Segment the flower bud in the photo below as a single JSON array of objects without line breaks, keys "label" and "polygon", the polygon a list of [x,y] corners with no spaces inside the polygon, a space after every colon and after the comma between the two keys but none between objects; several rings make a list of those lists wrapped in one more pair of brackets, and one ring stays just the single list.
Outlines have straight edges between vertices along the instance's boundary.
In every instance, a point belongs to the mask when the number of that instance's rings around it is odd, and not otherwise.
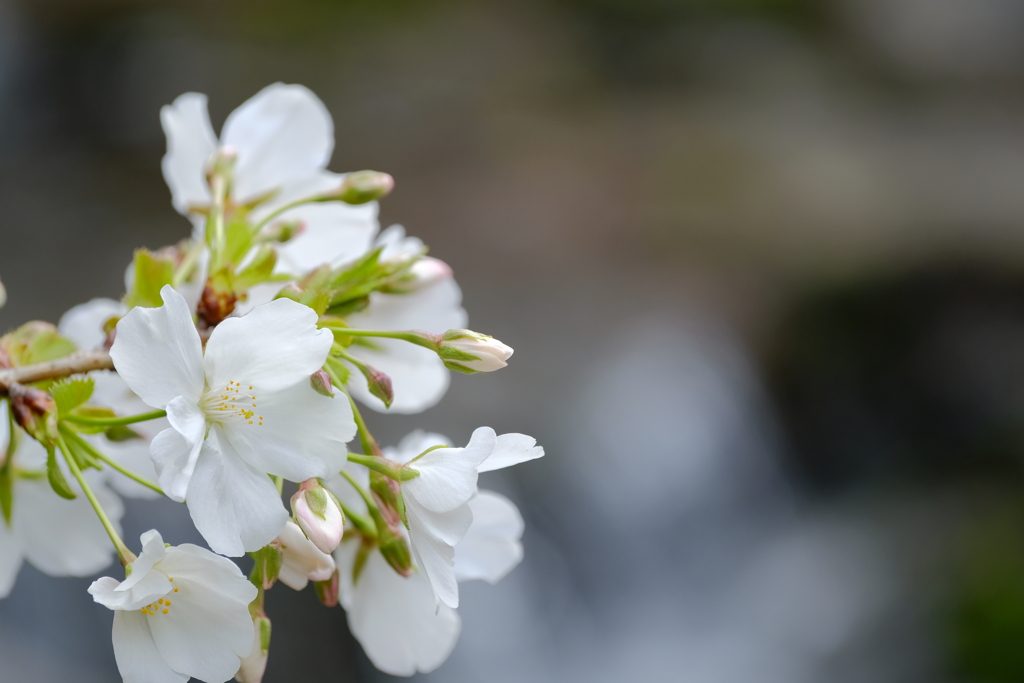
[{"label": "flower bud", "polygon": [[7,293],[5,288],[0,281],[0,309],[6,304],[7,298]]},{"label": "flower bud", "polygon": [[400,294],[411,293],[419,291],[451,278],[453,274],[452,270],[445,261],[431,257],[422,257],[410,266],[407,272],[398,279],[387,286],[386,292]]},{"label": "flower bud", "polygon": [[312,388],[321,395],[333,398],[334,394],[332,381],[328,373],[321,368],[310,376],[310,383]]},{"label": "flower bud", "polygon": [[507,366],[506,360],[513,354],[513,349],[490,336],[463,329],[454,329],[446,332],[439,343],[438,353],[447,368],[467,374],[482,372],[491,372]]},{"label": "flower bud", "polygon": [[384,403],[386,407],[390,407],[394,397],[393,387],[391,378],[386,374],[368,365],[360,363],[357,366],[366,379],[368,388],[371,394],[378,398]]},{"label": "flower bud", "polygon": [[265,590],[272,588],[279,576],[283,563],[284,555],[281,542],[275,538],[270,544],[251,554],[254,561],[254,567],[250,577],[254,584],[261,586]]},{"label": "flower bud", "polygon": [[394,179],[388,174],[370,170],[351,172],[346,175],[337,190],[320,197],[320,201],[340,201],[354,205],[366,203],[383,197],[390,193],[394,186]]},{"label": "flower bud", "polygon": [[318,599],[327,607],[333,607],[338,604],[338,600],[340,584],[340,577],[339,570],[336,569],[329,579],[315,582],[315,588]]},{"label": "flower bud", "polygon": [[260,231],[256,239],[261,242],[278,242],[282,243],[287,242],[306,230],[304,221],[299,220],[276,223]]},{"label": "flower bud", "polygon": [[57,420],[57,407],[55,401],[49,393],[33,387],[12,383],[8,388],[12,411],[17,424],[35,439],[48,448],[52,447],[58,441]]},{"label": "flower bud", "polygon": [[340,545],[344,530],[344,518],[339,505],[332,495],[313,478],[302,483],[299,490],[291,499],[292,509],[297,523],[310,541],[323,553],[330,554]]},{"label": "flower bud", "polygon": [[240,683],[261,683],[264,675],[268,659],[271,631],[271,623],[268,617],[262,612],[253,617],[254,627],[254,644],[251,653],[241,660],[241,665],[234,679]]}]

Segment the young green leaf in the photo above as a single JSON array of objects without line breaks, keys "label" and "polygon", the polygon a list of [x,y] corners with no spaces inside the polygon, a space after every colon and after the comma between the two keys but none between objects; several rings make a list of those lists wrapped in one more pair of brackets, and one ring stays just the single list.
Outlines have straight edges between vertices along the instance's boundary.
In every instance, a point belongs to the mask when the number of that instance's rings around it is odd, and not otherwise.
[{"label": "young green leaf", "polygon": [[56,449],[48,448],[47,465],[47,477],[50,484],[55,493],[63,498],[71,500],[75,499],[77,496],[70,488],[61,470],[56,457]]},{"label": "young green leaf", "polygon": [[50,388],[50,392],[57,406],[59,416],[63,417],[90,399],[94,389],[94,381],[90,378],[75,378],[62,380],[53,384]]}]

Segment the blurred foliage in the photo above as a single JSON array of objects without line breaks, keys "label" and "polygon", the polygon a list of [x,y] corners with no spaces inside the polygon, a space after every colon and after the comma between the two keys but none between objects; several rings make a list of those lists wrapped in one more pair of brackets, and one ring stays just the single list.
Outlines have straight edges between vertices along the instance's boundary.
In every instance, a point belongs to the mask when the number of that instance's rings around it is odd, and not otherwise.
[{"label": "blurred foliage", "polygon": [[1022,472],[1020,454],[1024,436],[1024,355],[1024,275],[1015,272],[997,273],[990,269],[962,267],[904,273],[829,286],[796,297],[777,327],[767,359],[769,381],[792,444],[794,462],[806,481],[825,489],[842,488],[872,479],[911,477],[924,481],[976,471],[995,471],[1018,478]]},{"label": "blurred foliage", "polygon": [[952,669],[955,674],[972,683],[1015,683],[1024,680],[1024,509],[1017,506],[984,519],[968,530],[965,561],[958,574],[950,595],[951,606],[946,627]]}]

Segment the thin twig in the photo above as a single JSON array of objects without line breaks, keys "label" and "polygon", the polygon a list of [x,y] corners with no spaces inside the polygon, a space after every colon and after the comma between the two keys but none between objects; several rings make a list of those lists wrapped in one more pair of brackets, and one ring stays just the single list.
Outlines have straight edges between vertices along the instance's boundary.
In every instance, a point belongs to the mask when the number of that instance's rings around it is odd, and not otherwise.
[{"label": "thin twig", "polygon": [[12,384],[25,384],[50,379],[56,379],[103,369],[111,370],[115,368],[108,352],[104,351],[78,352],[67,357],[52,361],[21,367],[4,370],[0,370],[0,395],[5,395]]}]

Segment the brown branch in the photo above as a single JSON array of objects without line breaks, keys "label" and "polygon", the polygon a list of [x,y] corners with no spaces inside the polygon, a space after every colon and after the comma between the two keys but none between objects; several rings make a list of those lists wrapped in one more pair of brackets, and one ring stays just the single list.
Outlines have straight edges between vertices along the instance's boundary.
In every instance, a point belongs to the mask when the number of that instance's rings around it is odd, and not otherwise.
[{"label": "brown branch", "polygon": [[21,367],[4,370],[0,370],[0,395],[5,395],[12,384],[25,384],[50,379],[55,379],[102,369],[113,370],[113,363],[108,351],[92,351],[90,352],[80,352],[67,357],[52,361]]}]

